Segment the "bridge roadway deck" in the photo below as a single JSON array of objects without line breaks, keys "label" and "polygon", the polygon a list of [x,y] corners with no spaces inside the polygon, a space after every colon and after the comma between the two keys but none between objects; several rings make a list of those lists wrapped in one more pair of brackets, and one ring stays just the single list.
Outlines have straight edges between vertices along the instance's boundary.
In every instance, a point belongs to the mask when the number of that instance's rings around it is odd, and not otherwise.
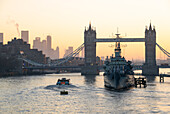
[{"label": "bridge roadway deck", "polygon": [[[170,75],[168,74],[160,74],[156,76],[165,77],[170,77]],[[145,76],[141,73],[136,73],[133,75],[140,75]]]},{"label": "bridge roadway deck", "polygon": [[94,41],[97,42],[145,42],[145,38],[98,38]]},{"label": "bridge roadway deck", "polygon": [[27,66],[29,67],[24,67],[24,69],[52,69],[56,68],[60,69],[69,68],[81,68],[83,66],[32,66],[34,67],[30,66],[31,67]]},{"label": "bridge roadway deck", "polygon": [[[80,68],[84,66],[27,66],[29,67],[24,67],[24,69],[47,69],[60,68],[58,69],[67,68]],[[157,66],[160,68],[170,68],[170,66]],[[132,67],[137,68],[135,67],[139,68],[139,67],[142,68],[142,65],[135,65]],[[104,67],[102,66],[98,66],[98,69],[102,69]],[[142,69],[140,69],[140,70],[141,70]]]}]

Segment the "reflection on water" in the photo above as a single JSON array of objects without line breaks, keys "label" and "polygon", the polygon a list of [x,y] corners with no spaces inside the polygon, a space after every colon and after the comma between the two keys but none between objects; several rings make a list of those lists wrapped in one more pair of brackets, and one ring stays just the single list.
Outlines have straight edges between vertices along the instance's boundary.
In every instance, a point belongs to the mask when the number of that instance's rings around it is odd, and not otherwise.
[{"label": "reflection on water", "polygon": [[147,80],[147,82],[154,82],[156,78],[156,76],[145,76]]},{"label": "reflection on water", "polygon": [[[170,113],[170,78],[165,77],[165,83],[159,83],[159,77],[146,77],[149,82],[147,88],[132,88],[128,90],[124,91],[115,91],[108,89],[104,87],[104,77],[100,75],[96,76],[92,75],[87,76],[83,76],[79,73],[71,73],[69,74],[50,74],[43,76],[26,76],[16,77],[0,78],[0,114],[21,113],[82,113],[88,113],[92,114],[97,113],[129,113]],[[61,78],[65,78],[70,79],[71,85],[62,86],[56,85],[56,81]],[[67,90],[69,95],[60,95],[60,91]]]},{"label": "reflection on water", "polygon": [[84,80],[87,85],[94,85],[96,80],[96,75],[85,75],[84,78],[86,80]]}]

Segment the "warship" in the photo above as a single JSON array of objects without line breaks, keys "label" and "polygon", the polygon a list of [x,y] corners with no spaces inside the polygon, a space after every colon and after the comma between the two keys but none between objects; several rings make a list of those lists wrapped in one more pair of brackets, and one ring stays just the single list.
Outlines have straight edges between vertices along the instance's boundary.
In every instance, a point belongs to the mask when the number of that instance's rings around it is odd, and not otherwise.
[{"label": "warship", "polygon": [[[105,87],[107,87],[119,90],[120,89],[130,88],[130,87],[134,86],[134,73],[132,69],[133,68],[131,64],[133,62],[129,61],[125,61],[127,60],[125,58],[121,56],[121,53],[120,42],[115,42],[115,55],[113,58],[113,54],[109,59],[107,55],[107,57],[104,64],[104,83]],[[121,34],[116,34],[117,37],[116,38],[120,39],[119,35]]]}]

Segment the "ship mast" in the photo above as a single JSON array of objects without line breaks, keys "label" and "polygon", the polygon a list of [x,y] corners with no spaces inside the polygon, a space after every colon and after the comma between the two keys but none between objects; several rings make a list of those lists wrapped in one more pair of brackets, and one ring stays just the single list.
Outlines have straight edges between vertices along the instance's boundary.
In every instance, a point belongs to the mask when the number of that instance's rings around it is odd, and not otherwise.
[{"label": "ship mast", "polygon": [[[121,53],[120,42],[116,42],[115,49],[115,57],[121,57]],[[118,32],[118,27],[117,29],[117,34],[115,34],[117,39],[121,38],[119,36],[120,34]]]}]

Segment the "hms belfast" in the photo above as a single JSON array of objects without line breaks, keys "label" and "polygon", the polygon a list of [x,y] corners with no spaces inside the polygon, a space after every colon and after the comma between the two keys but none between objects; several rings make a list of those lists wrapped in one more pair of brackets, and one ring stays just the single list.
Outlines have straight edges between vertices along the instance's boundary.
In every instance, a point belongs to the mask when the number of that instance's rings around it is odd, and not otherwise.
[{"label": "hms belfast", "polygon": [[[119,90],[119,89],[123,89],[128,88],[134,86],[134,73],[132,69],[131,62],[132,61],[126,61],[124,57],[121,56],[121,53],[120,42],[116,42],[115,45],[115,57],[113,57],[113,55],[109,58],[107,57],[105,61],[104,68],[104,81],[105,87],[107,87]],[[120,38],[119,35],[121,34],[116,34],[117,37],[115,38]]]}]

